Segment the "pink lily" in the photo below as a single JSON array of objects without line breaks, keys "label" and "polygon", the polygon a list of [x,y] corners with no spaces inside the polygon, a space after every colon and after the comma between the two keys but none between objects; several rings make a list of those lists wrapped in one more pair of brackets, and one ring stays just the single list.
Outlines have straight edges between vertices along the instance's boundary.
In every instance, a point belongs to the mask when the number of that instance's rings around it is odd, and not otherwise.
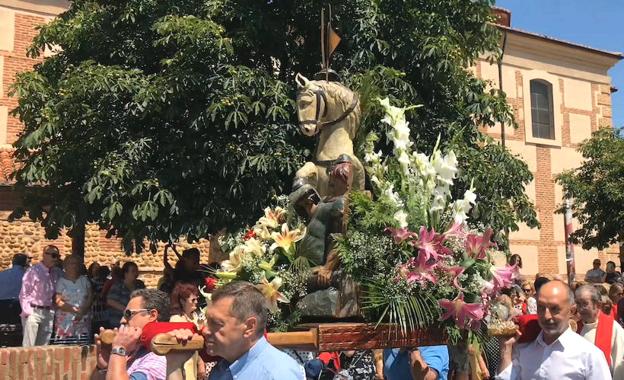
[{"label": "pink lily", "polygon": [[455,266],[451,267],[445,267],[444,270],[453,276],[453,284],[457,289],[462,291],[464,290],[459,282],[459,278],[463,273],[465,269],[464,267],[460,266]]},{"label": "pink lily", "polygon": [[444,313],[439,320],[445,320],[453,318],[458,327],[463,328],[469,327],[469,328],[474,326],[473,322],[482,320],[484,316],[483,304],[477,303],[465,303],[463,293],[461,293],[452,301],[446,299],[438,300],[440,307],[444,309]]},{"label": "pink lily", "polygon": [[483,297],[487,297],[487,296],[492,294],[497,290],[493,282],[494,281],[489,281],[481,280],[481,296]]},{"label": "pink lily", "polygon": [[427,281],[435,284],[438,281],[433,272],[433,270],[437,264],[434,260],[427,260],[424,256],[419,254],[418,259],[412,258],[405,264],[401,266],[399,270],[405,277],[406,281],[410,284],[417,282],[422,285]]},{"label": "pink lily", "polygon": [[445,235],[437,234],[433,228],[430,232],[422,225],[419,232],[419,237],[418,241],[413,242],[414,246],[419,249],[419,257],[423,256],[426,261],[432,258],[436,261],[439,259],[439,256],[447,256],[452,254],[452,251],[443,244],[445,240]]},{"label": "pink lily", "polygon": [[460,237],[460,238],[465,236],[466,234],[464,230],[464,225],[465,224],[461,223],[454,222],[452,226],[443,234],[448,237],[453,236]]},{"label": "pink lily", "polygon": [[487,250],[491,247],[496,245],[490,241],[493,234],[493,230],[489,227],[481,236],[470,234],[466,237],[465,249],[466,249],[467,256],[474,259],[483,260],[487,258]]},{"label": "pink lily", "polygon": [[516,266],[511,266],[507,265],[502,268],[497,268],[493,266],[490,269],[493,277],[491,282],[496,290],[505,288],[513,283],[515,274],[517,270]]},{"label": "pink lily", "polygon": [[384,231],[392,236],[393,239],[395,244],[399,244],[411,238],[417,237],[417,234],[411,231],[410,231],[406,228],[393,228],[389,227],[384,230]]}]

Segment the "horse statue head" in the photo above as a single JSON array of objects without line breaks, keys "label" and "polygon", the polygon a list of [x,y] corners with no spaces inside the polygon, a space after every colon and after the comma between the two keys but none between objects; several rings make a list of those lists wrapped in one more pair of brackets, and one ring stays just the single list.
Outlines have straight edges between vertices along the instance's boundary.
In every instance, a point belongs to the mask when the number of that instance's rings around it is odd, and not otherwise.
[{"label": "horse statue head", "polygon": [[358,95],[340,83],[320,80],[309,80],[301,74],[297,74],[295,78],[298,87],[297,104],[297,111],[301,132],[307,136],[313,136],[331,127],[338,125],[342,125],[347,131],[352,140],[355,136],[356,131],[359,125],[360,113],[360,107]]}]

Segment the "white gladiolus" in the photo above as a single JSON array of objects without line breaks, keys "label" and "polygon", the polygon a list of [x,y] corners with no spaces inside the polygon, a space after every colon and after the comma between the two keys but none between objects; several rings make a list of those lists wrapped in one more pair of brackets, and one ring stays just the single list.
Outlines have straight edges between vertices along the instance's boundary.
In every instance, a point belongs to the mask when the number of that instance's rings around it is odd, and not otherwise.
[{"label": "white gladiolus", "polygon": [[448,185],[452,185],[454,179],[457,172],[457,160],[455,154],[451,151],[446,156],[442,157],[439,151],[435,151],[432,158],[431,163],[434,168],[437,175],[437,180]]},{"label": "white gladiolus", "polygon": [[366,153],[364,157],[365,162],[370,163],[377,163],[377,164],[381,162],[382,152],[380,149],[377,153],[373,152]]},{"label": "white gladiolus", "polygon": [[477,195],[473,192],[473,189],[469,189],[465,191],[464,195],[464,199],[468,201],[469,203],[473,205],[476,204],[476,199]]},{"label": "white gladiolus", "polygon": [[398,194],[398,193],[395,192],[393,186],[395,185],[390,184],[390,186],[383,191],[384,196],[385,196],[390,200],[398,207],[402,207],[403,203]]},{"label": "white gladiolus", "polygon": [[434,177],[436,174],[435,168],[431,164],[428,156],[422,153],[413,152],[412,154],[414,163],[417,168],[420,175],[426,179],[426,178],[430,177]]},{"label": "white gladiolus", "polygon": [[408,226],[407,219],[408,214],[403,210],[398,210],[393,216],[395,220],[399,223],[400,228],[404,228]]},{"label": "white gladiolus", "polygon": [[462,223],[469,219],[467,215],[472,207],[476,201],[476,196],[471,186],[471,189],[465,191],[463,199],[459,199],[451,205],[454,216],[454,221],[457,223]]},{"label": "white gladiolus", "polygon": [[376,175],[372,175],[370,179],[372,183],[379,187],[381,186],[381,183],[379,179]]},{"label": "white gladiolus", "polygon": [[437,186],[433,191],[433,198],[432,205],[429,210],[432,212],[440,211],[444,210],[447,204],[447,201],[450,196],[450,188],[447,186]]},{"label": "white gladiolus", "polygon": [[409,174],[409,168],[410,160],[409,156],[404,152],[406,151],[401,151],[398,157],[398,162],[400,163],[403,170],[404,174]]},{"label": "white gladiolus", "polygon": [[390,105],[389,98],[386,98],[379,100],[380,104],[384,107],[385,111],[385,116],[381,121],[391,125],[398,124],[405,121],[405,109],[403,108],[397,107]]}]

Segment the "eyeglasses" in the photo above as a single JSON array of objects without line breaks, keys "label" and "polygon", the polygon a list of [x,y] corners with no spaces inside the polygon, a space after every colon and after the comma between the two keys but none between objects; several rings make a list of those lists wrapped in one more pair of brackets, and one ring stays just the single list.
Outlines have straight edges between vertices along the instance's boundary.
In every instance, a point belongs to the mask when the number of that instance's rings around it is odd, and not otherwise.
[{"label": "eyeglasses", "polygon": [[529,288],[528,288],[521,289],[525,292],[529,292],[532,290]]},{"label": "eyeglasses", "polygon": [[135,310],[130,309],[126,309],[123,314],[123,317],[128,321],[134,317],[135,315],[140,313],[149,311],[149,309],[133,309]]},{"label": "eyeglasses", "polygon": [[56,259],[60,258],[60,254],[57,252],[50,252],[47,251],[43,253],[49,255],[53,258]]}]

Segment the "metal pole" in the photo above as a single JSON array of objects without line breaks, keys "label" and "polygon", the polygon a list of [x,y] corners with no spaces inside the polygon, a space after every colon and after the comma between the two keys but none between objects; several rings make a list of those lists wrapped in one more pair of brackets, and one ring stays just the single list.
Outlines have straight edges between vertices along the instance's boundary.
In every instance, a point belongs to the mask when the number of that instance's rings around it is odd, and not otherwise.
[{"label": "metal pole", "polygon": [[572,216],[572,211],[571,202],[569,199],[565,199],[565,206],[564,221],[565,231],[566,253],[567,274],[568,282],[569,286],[574,286],[575,282],[575,272],[574,249],[574,245],[570,242],[569,237],[573,231]]}]

